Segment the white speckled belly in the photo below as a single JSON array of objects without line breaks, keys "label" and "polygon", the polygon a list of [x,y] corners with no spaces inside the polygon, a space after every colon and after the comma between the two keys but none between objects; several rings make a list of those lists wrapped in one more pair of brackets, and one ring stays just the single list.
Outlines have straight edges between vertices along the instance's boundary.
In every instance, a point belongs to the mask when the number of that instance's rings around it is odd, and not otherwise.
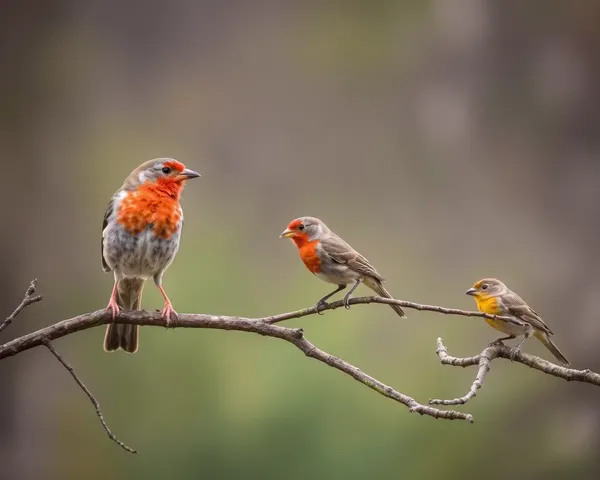
[{"label": "white speckled belly", "polygon": [[179,247],[180,229],[168,239],[158,238],[152,233],[152,224],[136,236],[131,234],[118,224],[107,227],[104,233],[104,256],[109,266],[118,274],[125,277],[144,278],[149,278],[165,270],[172,261]]}]

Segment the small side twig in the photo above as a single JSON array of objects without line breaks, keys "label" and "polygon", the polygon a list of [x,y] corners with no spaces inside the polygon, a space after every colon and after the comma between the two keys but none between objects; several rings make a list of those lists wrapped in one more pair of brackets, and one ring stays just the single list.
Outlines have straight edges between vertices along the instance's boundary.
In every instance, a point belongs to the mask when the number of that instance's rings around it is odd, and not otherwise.
[{"label": "small side twig", "polygon": [[26,291],[25,295],[22,301],[13,312],[13,313],[6,318],[0,325],[0,332],[7,328],[21,311],[28,306],[34,303],[41,301],[44,297],[41,295],[32,295],[35,293],[37,284],[37,278],[31,281],[30,285]]},{"label": "small side twig", "polygon": [[[450,400],[436,399],[431,399],[428,404],[435,405],[461,405],[466,403],[477,394],[477,390],[481,388],[485,377],[491,368],[490,363],[497,355],[497,351],[492,347],[487,347],[479,356],[479,368],[476,377],[467,394],[461,397]],[[441,338],[438,338],[436,351],[442,364],[457,366],[467,366],[466,364],[471,362],[474,358],[459,358],[448,355],[447,349],[443,343]]]},{"label": "small side twig", "polygon": [[96,413],[103,427],[110,439],[114,441],[118,445],[129,453],[136,454],[136,450],[128,446],[121,441],[112,433],[104,419],[99,403],[90,391],[78,376],[72,367],[66,362],[49,341],[46,341],[42,343],[68,371],[78,385],[88,397],[94,406]]}]

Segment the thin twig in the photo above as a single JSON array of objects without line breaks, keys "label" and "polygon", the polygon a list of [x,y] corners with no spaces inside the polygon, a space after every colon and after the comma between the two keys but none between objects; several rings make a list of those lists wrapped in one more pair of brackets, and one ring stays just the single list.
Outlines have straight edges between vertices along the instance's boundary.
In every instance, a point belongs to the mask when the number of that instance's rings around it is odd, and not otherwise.
[{"label": "thin twig", "polygon": [[69,363],[68,364],[56,350],[52,344],[49,341],[44,343],[44,345],[68,371],[79,386],[88,397],[94,406],[96,413],[103,427],[110,439],[114,441],[118,445],[129,453],[136,454],[136,450],[126,445],[115,436],[109,428],[104,419],[99,403],[90,391],[76,373]]},{"label": "thin twig", "polygon": [[43,299],[43,295],[32,295],[35,293],[37,284],[37,279],[33,279],[30,284],[21,303],[17,307],[10,316],[7,317],[0,325],[0,332],[7,328],[21,311],[25,308],[33,303],[39,302]]},{"label": "thin twig", "polygon": [[[477,390],[481,388],[485,377],[491,368],[490,364],[493,359],[496,358],[496,350],[491,347],[487,347],[479,356],[479,368],[476,377],[467,394],[461,397],[450,400],[434,399],[429,400],[429,404],[434,405],[444,405],[448,406],[453,405],[459,405],[467,403],[470,399],[476,396]],[[450,357],[447,352],[447,348],[443,345],[441,337],[437,339],[437,348],[436,352],[440,358],[440,361],[444,364],[457,365],[455,357]]]},{"label": "thin twig", "polygon": [[478,389],[482,387],[483,381],[490,368],[491,362],[496,358],[504,358],[527,366],[553,376],[569,381],[577,381],[600,386],[600,375],[588,369],[580,370],[564,367],[550,362],[539,357],[515,350],[503,344],[493,345],[486,348],[479,354],[471,357],[458,357],[450,356],[442,339],[438,337],[436,351],[442,364],[461,367],[467,367],[475,365],[479,365],[478,373],[469,391],[465,396],[451,400],[442,400],[438,399],[430,400],[429,404],[444,405],[452,405],[463,404],[475,396]]},{"label": "thin twig", "polygon": [[[367,296],[365,297],[354,297],[349,300],[349,305],[360,305],[376,303],[376,304],[395,305],[420,311],[429,311],[442,314],[502,320],[506,322],[521,325],[524,323],[513,317],[492,315],[481,312],[450,308],[432,305],[422,304],[407,301],[392,299],[376,296]],[[315,314],[317,313],[317,307],[315,306],[291,312],[256,319],[271,324]],[[344,306],[342,299],[319,307],[319,312],[323,312],[329,310],[334,310]]]}]

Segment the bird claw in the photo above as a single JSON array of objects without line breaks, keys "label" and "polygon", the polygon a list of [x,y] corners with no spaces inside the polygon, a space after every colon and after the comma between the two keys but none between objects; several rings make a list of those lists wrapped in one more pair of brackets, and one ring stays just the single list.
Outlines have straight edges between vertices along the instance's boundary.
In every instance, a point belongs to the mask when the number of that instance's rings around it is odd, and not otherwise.
[{"label": "bird claw", "polygon": [[316,311],[318,315],[324,315],[323,311],[320,309],[325,309],[328,305],[329,304],[325,301],[319,301],[316,306]]},{"label": "bird claw", "polygon": [[120,308],[115,300],[111,298],[111,299],[106,309],[111,311],[112,320],[114,321],[116,317],[120,312]]},{"label": "bird claw", "polygon": [[505,346],[502,340],[494,340],[488,344],[488,347],[501,346]]},{"label": "bird claw", "polygon": [[175,324],[179,317],[177,313],[173,308],[171,303],[165,303],[164,307],[161,312],[161,315],[166,322],[166,328],[175,328]]},{"label": "bird claw", "polygon": [[343,304],[346,310],[348,310],[350,309],[350,305],[349,302],[350,298],[344,297],[343,302]]},{"label": "bird claw", "polygon": [[520,352],[520,348],[518,347],[513,347],[510,351],[510,352],[509,356],[511,361],[515,361],[517,356]]}]

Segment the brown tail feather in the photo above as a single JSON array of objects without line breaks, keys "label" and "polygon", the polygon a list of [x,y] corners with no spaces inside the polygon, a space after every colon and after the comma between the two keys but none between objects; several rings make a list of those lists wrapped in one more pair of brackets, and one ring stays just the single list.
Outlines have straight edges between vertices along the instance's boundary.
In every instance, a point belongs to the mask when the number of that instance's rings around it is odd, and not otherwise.
[{"label": "brown tail feather", "polygon": [[548,334],[542,333],[544,334],[536,335],[536,336],[546,347],[555,357],[559,362],[565,366],[569,366],[569,361],[563,354],[558,347],[550,338]]},{"label": "brown tail feather", "polygon": [[[363,280],[363,283],[377,293],[379,296],[392,299],[394,297],[385,289],[380,281],[373,278],[368,277]],[[390,304],[389,306],[402,318],[407,318],[402,308],[398,305],[394,305]]]},{"label": "brown tail feather", "polygon": [[[111,323],[107,327],[104,342],[104,350],[108,352],[114,351],[120,348],[129,353],[134,353],[138,350],[139,334],[139,326],[135,325]],[[145,280],[141,279],[124,279],[119,281],[117,296],[117,302],[120,308],[124,310],[140,310],[141,306],[142,292]]]}]

